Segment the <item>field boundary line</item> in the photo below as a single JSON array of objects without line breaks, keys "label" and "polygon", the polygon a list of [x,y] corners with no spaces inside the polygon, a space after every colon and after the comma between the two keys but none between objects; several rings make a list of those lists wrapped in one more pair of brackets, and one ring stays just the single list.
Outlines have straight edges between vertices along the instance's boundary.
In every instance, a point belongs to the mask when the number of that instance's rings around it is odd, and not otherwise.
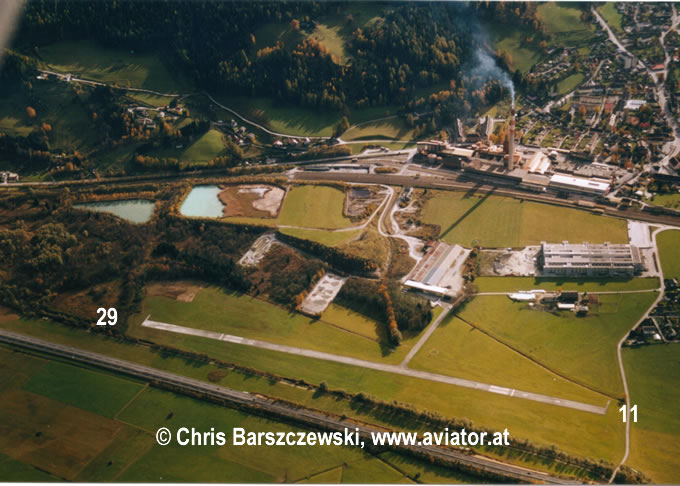
[{"label": "field boundary line", "polygon": [[[457,314],[452,314],[459,320],[475,330],[478,330],[496,342],[508,348],[542,368],[559,377],[571,383],[613,400],[618,400],[622,397],[615,397],[569,377],[553,369],[529,355],[498,338],[489,331],[486,330],[469,322]],[[608,404],[605,408],[605,411],[608,407]]]},{"label": "field boundary line", "polygon": [[121,409],[115,414],[113,418],[114,420],[118,420],[119,415],[125,411],[132,403],[134,401],[145,391],[149,388],[149,384],[147,382],[129,401],[125,403]]}]

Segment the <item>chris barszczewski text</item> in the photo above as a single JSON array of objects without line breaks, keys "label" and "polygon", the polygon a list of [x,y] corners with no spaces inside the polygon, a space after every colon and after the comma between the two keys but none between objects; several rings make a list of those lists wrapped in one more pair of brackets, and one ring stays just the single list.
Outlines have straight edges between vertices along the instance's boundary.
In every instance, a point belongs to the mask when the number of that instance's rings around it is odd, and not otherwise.
[{"label": "chris barszczewski text", "polygon": [[194,428],[182,427],[176,430],[174,434],[167,428],[157,429],[156,438],[159,445],[176,444],[180,446],[223,446],[227,445],[240,446],[354,446],[364,448],[367,440],[375,446],[460,446],[464,447],[484,445],[509,446],[509,433],[507,429],[502,432],[478,432],[462,430],[453,432],[446,428],[439,432],[371,432],[369,437],[361,437],[358,429],[345,428],[343,432],[294,431],[284,432],[248,431],[243,428],[233,428],[230,434],[212,428],[208,431],[201,431]]}]

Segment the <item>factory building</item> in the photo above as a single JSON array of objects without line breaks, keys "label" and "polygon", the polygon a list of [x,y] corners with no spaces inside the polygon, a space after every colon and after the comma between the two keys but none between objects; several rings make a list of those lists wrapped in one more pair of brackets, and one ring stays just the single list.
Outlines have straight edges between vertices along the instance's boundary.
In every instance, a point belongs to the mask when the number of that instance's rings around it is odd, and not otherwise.
[{"label": "factory building", "polygon": [[626,244],[591,244],[587,243],[579,244],[572,244],[566,242],[555,244],[541,243],[541,249],[538,262],[545,276],[631,276],[641,273],[644,269],[641,254],[637,247]]},{"label": "factory building", "polygon": [[609,191],[610,183],[604,180],[592,178],[585,178],[562,174],[555,174],[551,176],[548,187],[558,190],[565,190],[572,192],[581,193],[591,195],[604,195]]}]

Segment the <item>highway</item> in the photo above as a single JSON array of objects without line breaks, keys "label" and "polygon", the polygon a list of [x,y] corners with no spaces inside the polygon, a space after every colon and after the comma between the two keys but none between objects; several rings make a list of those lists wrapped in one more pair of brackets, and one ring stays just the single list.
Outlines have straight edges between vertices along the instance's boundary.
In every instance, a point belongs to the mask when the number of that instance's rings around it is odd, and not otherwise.
[{"label": "highway", "polygon": [[[72,347],[0,329],[0,341],[11,345],[44,353],[138,378],[143,380],[154,381],[183,391],[200,393],[207,396],[293,420],[304,425],[334,431],[342,431],[346,428],[358,428],[363,439],[370,441],[370,434],[384,430],[330,416],[316,411],[269,399],[265,397],[227,388],[149,367]],[[554,484],[580,484],[580,482],[558,478],[539,472],[489,459],[483,456],[465,454],[456,450],[434,446],[414,446],[398,445],[391,448],[409,454],[424,455],[447,462],[458,464],[505,478],[535,483]]]}]

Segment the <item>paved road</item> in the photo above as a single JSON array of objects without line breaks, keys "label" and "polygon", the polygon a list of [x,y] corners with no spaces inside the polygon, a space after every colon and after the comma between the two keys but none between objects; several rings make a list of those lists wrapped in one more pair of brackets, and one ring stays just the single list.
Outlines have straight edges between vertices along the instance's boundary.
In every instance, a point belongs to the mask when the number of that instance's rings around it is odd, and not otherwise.
[{"label": "paved road", "polygon": [[[617,345],[617,356],[619,368],[624,388],[624,394],[626,402],[626,412],[627,416],[625,426],[626,431],[625,436],[625,451],[622,459],[613,472],[609,482],[613,482],[618,471],[628,458],[630,449],[630,396],[622,356],[622,346],[628,336],[627,332],[620,340]],[[645,313],[635,324],[631,329],[635,329],[644,321],[663,298],[665,289],[664,279],[660,259],[656,238],[658,233],[668,230],[670,228],[658,228],[652,233],[652,238],[656,263],[659,273],[660,285],[658,297]]]},{"label": "paved road", "polygon": [[606,413],[607,408],[569,400],[483,383],[465,379],[405,368],[397,365],[388,365],[329,353],[273,343],[215,332],[185,327],[146,319],[141,325],[145,327],[182,334],[196,336],[269,350],[329,361],[390,373],[484,391],[504,395],[510,397],[520,398],[602,415]]},{"label": "paved road", "polygon": [[[0,341],[25,348],[42,352],[150,381],[172,386],[183,391],[196,392],[234,404],[254,408],[278,416],[282,416],[306,425],[336,431],[357,428],[362,438],[370,440],[370,432],[385,432],[379,429],[334,417],[319,412],[270,399],[265,397],[231,389],[134,363],[87,351],[0,329]],[[401,445],[391,447],[402,452],[423,454],[452,463],[461,464],[508,478],[517,479],[526,482],[554,484],[581,484],[578,482],[558,478],[539,472],[489,459],[483,456],[465,454],[452,449],[433,446],[407,446]]]},{"label": "paved road", "polygon": [[426,331],[412,348],[402,362],[400,363],[400,367],[407,368],[408,364],[434,332],[450,311],[450,306],[445,306],[444,310],[436,320],[428,327]]}]

